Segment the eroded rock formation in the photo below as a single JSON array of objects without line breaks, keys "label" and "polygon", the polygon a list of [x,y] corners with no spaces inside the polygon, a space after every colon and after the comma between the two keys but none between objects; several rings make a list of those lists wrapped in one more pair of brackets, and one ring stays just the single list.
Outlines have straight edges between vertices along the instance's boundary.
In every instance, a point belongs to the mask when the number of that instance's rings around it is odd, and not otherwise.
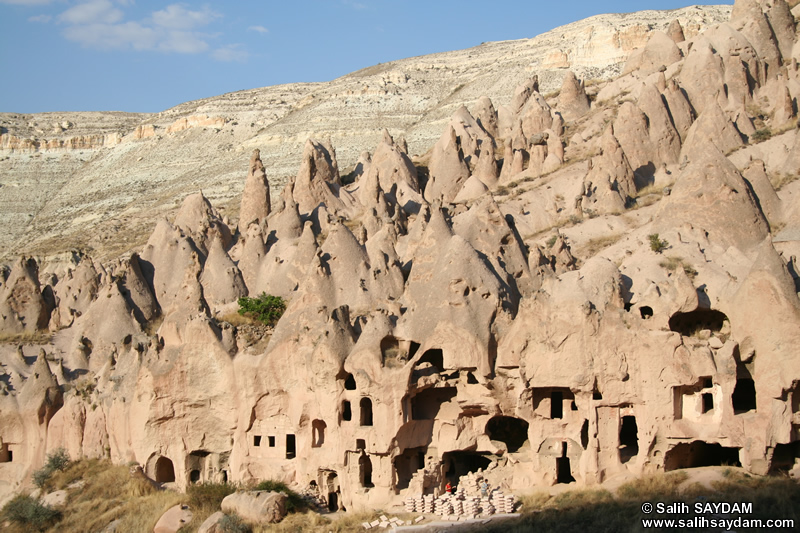
[{"label": "eroded rock formation", "polygon": [[[410,157],[404,142],[386,132],[372,156],[364,155],[349,184],[342,178],[331,143],[307,140],[296,177],[272,206],[259,152],[252,155],[239,221],[227,221],[201,192],[187,197],[174,220],[160,220],[143,250],[103,264],[81,254],[60,271],[25,257],[0,276],[0,329],[9,341],[0,346],[0,498],[26,484],[49,450],[63,445],[72,455],[137,461],[151,479],[184,487],[196,481],[279,479],[303,488],[314,482],[332,509],[387,506],[411,494],[440,492],[446,484],[478,471],[495,485],[517,490],[560,483],[599,484],[611,478],[717,463],[739,464],[753,473],[800,470],[800,364],[794,354],[800,343],[799,219],[796,206],[798,133],[784,124],[796,110],[800,75],[789,53],[797,47],[797,33],[782,0],[765,4],[736,1],[732,21],[688,39],[679,23],[654,36],[629,60],[625,75],[590,87],[568,74],[558,97],[547,99],[532,77],[515,91],[509,105],[497,107],[482,97],[473,112],[459,107],[422,163]],[[281,295],[289,305],[273,329],[232,319],[239,296]],[[762,97],[778,112],[751,112]],[[30,335],[49,336],[41,346],[30,343]]]}]

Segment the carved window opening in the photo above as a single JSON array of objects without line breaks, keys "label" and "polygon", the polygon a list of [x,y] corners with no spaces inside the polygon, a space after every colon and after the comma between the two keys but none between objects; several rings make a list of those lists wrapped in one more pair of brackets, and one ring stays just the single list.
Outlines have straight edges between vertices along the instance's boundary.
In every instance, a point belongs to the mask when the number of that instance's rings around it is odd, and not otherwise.
[{"label": "carved window opening", "polygon": [[373,421],[372,402],[370,398],[365,397],[360,400],[360,426],[373,426]]}]

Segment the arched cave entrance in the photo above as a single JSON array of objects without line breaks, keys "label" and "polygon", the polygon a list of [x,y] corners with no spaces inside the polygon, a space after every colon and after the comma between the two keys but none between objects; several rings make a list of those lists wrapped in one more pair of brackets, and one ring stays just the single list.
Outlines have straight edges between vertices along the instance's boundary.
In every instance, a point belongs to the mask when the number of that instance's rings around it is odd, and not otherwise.
[{"label": "arched cave entrance", "polygon": [[175,482],[175,476],[173,462],[169,459],[163,456],[159,456],[155,463],[154,470],[154,475],[155,481],[163,483]]},{"label": "arched cave entrance", "polygon": [[669,320],[669,326],[672,331],[677,332],[684,336],[692,336],[703,330],[709,330],[713,333],[720,333],[726,321],[728,323],[728,317],[722,312],[710,309],[697,309],[697,310],[685,313],[678,312],[672,315]]},{"label": "arched cave entrance", "polygon": [[352,373],[347,373],[347,374],[344,381],[344,386],[345,390],[356,390],[356,382]]},{"label": "arched cave entrance", "polygon": [[487,454],[482,454],[474,452],[460,451],[445,452],[442,458],[445,469],[445,475],[448,481],[454,484],[458,482],[459,477],[482,470],[486,470],[492,463],[491,456]]},{"label": "arched cave entrance", "polygon": [[519,418],[504,416],[496,416],[489,420],[486,426],[486,433],[491,440],[500,441],[506,444],[508,451],[512,453],[519,451],[524,444],[528,443],[528,430],[529,426],[528,422]]},{"label": "arched cave entrance", "polygon": [[693,441],[689,443],[681,443],[666,452],[664,460],[665,471],[671,471],[676,469],[726,465],[733,466],[741,466],[739,459],[739,448],[729,447],[724,447],[717,443],[710,444],[703,441]]},{"label": "arched cave entrance", "polygon": [[200,481],[201,474],[199,470],[195,469],[194,469],[190,471],[189,481],[192,483],[196,483]]},{"label": "arched cave entrance", "polygon": [[312,447],[321,447],[325,440],[325,435],[326,423],[322,420],[316,419],[312,421]]}]

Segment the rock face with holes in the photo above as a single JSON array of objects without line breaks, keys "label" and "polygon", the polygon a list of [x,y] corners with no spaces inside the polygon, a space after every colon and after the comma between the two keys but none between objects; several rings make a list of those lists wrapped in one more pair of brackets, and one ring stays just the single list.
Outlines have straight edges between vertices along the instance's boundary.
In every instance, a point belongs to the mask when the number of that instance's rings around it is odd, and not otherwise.
[{"label": "rock face with holes", "polygon": [[[385,130],[361,157],[358,171],[342,175],[332,140],[308,139],[300,153],[297,174],[271,203],[265,187],[269,146],[252,155],[239,220],[227,218],[202,192],[187,195],[173,219],[160,219],[145,245],[106,262],[73,252],[44,268],[27,257],[0,275],[0,393],[0,498],[25,485],[50,450],[63,445],[71,455],[137,462],[151,480],[184,488],[195,482],[276,480],[313,492],[333,510],[383,507],[421,493],[439,495],[448,482],[473,487],[477,475],[512,491],[563,483],[597,485],[609,479],[711,464],[736,463],[754,473],[800,471],[800,364],[794,354],[800,343],[800,222],[797,153],[800,137],[774,109],[796,109],[800,74],[790,52],[797,47],[797,32],[779,1],[760,4],[752,0],[735,4],[734,19],[697,34],[684,21],[637,43],[645,48],[630,58],[624,76],[592,83],[568,75],[558,96],[540,93],[540,79],[531,75],[501,104],[479,97],[472,108],[457,106],[419,158],[411,157],[406,140]],[[288,302],[282,318],[269,327],[237,315],[237,298],[266,292]],[[235,506],[240,514],[266,506],[271,521],[282,518],[284,504],[265,492]]]}]

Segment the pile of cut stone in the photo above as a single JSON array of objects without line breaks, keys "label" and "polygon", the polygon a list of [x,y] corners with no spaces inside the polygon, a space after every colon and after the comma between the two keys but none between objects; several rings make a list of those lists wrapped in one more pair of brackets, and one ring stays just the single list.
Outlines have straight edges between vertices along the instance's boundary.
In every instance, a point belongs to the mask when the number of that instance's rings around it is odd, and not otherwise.
[{"label": "pile of cut stone", "polygon": [[419,516],[413,523],[411,520],[405,521],[399,519],[395,517],[389,518],[383,514],[379,518],[371,522],[363,522],[362,527],[366,530],[377,528],[397,527],[407,525],[411,525],[415,522],[419,522],[425,518]]},{"label": "pile of cut stone", "polygon": [[506,495],[498,489],[492,490],[490,496],[482,497],[467,495],[466,490],[460,488],[455,494],[445,494],[436,498],[431,495],[420,495],[407,497],[404,501],[405,511],[409,513],[417,513],[434,514],[444,517],[460,517],[475,518],[481,516],[485,517],[497,513],[513,513],[517,498],[512,494]]}]

